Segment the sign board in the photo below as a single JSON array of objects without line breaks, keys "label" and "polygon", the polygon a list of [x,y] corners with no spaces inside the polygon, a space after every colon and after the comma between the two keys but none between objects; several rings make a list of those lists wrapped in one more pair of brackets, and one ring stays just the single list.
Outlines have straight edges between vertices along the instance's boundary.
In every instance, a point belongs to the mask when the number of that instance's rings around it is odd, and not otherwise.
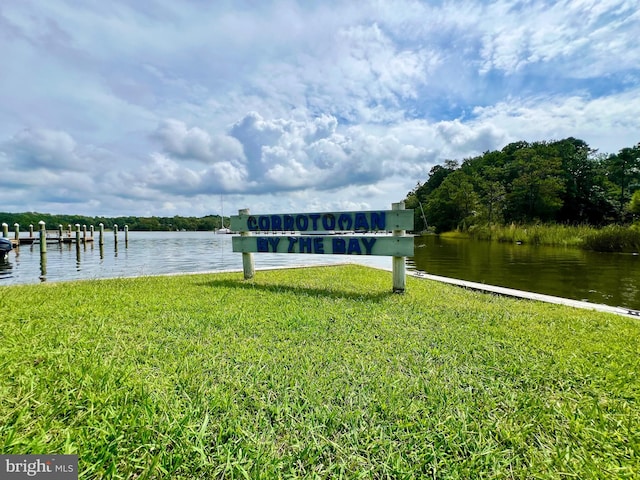
[{"label": "sign board", "polygon": [[[243,267],[245,279],[251,279],[254,274],[253,253],[331,254],[336,255],[380,255],[393,257],[393,292],[405,292],[405,257],[414,255],[414,238],[405,236],[405,230],[413,230],[413,210],[404,210],[404,202],[392,204],[392,210],[384,210],[349,212],[274,214],[251,215],[248,209],[240,210],[238,216],[231,216],[230,229],[241,234],[232,238],[233,251],[243,253]],[[336,232],[347,232],[351,235],[336,235]],[[392,236],[384,234],[392,231]]]},{"label": "sign board", "polygon": [[343,231],[362,232],[368,232],[402,230],[413,230],[413,210],[395,210],[383,211],[337,212],[313,213],[281,214],[247,215],[231,216],[231,231],[244,232],[337,232]]},{"label": "sign board", "polygon": [[362,236],[364,235],[342,236],[335,235],[327,236],[318,235],[300,236],[268,235],[270,236],[249,236],[232,238],[233,252],[290,253],[313,254],[364,255],[391,256],[402,257],[414,255],[414,243],[412,237],[399,237],[375,235]]}]

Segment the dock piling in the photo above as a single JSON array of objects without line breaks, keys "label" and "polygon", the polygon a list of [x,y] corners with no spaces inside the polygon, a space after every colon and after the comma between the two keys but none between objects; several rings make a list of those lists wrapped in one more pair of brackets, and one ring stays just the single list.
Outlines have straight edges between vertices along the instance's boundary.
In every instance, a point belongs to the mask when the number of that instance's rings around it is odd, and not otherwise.
[{"label": "dock piling", "polygon": [[2,223],[2,234],[3,238],[8,238],[8,224],[4,223]]},{"label": "dock piling", "polygon": [[39,233],[40,245],[40,253],[42,254],[46,254],[47,249],[46,244],[46,224],[42,219],[39,223],[40,229]]}]

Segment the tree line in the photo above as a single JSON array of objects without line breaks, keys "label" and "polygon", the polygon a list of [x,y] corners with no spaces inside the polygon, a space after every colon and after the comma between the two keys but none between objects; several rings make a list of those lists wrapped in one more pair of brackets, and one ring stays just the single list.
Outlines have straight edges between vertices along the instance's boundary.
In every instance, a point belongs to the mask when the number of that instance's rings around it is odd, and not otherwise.
[{"label": "tree line", "polygon": [[417,184],[405,199],[405,207],[414,209],[416,231],[432,230],[437,233],[459,229],[465,230],[474,225],[489,225],[517,223],[547,223],[584,224],[599,226],[610,224],[627,224],[640,214],[640,143],[633,147],[623,148],[616,154],[600,154],[582,140],[571,137],[559,141],[515,142],[505,146],[502,150],[488,151],[479,156],[465,159],[461,163],[456,160],[447,160],[431,169],[426,182]]},{"label": "tree line", "polygon": [[[13,213],[0,212],[0,223],[7,223],[12,230],[14,224],[19,223],[21,231],[26,231],[31,224],[37,230],[40,221],[44,221],[49,229],[55,229],[62,224],[65,228],[69,225],[93,225],[97,227],[101,223],[108,229],[113,229],[114,224],[121,228],[127,225],[131,231],[174,231],[178,230],[197,231],[212,231],[221,227],[222,217],[218,215],[210,215],[202,217],[184,217],[180,216],[168,217],[140,217],[132,216],[110,217],[94,217],[78,215],[58,215],[33,212]],[[229,217],[225,217],[224,224],[229,226]]]}]

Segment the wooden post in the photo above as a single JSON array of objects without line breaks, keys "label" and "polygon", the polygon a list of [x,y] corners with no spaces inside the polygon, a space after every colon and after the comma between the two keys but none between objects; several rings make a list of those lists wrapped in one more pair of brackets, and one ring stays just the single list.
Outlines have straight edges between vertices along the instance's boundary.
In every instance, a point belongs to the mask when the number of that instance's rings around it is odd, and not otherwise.
[{"label": "wooden post", "polygon": [[[393,293],[404,293],[406,288],[406,274],[405,257],[394,257],[392,259],[393,285]],[[404,210],[405,206],[404,202],[392,203],[392,210]],[[393,230],[392,236],[396,237],[405,235],[405,230]]]},{"label": "wooden post", "polygon": [[46,225],[44,221],[40,221],[39,223],[40,229],[39,233],[40,245],[40,252],[41,254],[45,254],[47,250],[46,243]]},{"label": "wooden post", "polygon": [[8,238],[8,224],[6,223],[2,223],[2,234],[3,238]]},{"label": "wooden post", "polygon": [[125,238],[125,247],[128,247],[128,225],[126,225],[124,226]]},{"label": "wooden post", "polygon": [[93,241],[94,235],[94,230],[95,232],[94,225],[90,225],[90,237]]},{"label": "wooden post", "polygon": [[[40,256],[40,267],[41,273],[40,277],[39,277],[41,281],[45,281],[46,280],[47,270],[47,255],[46,251],[41,251]],[[46,235],[46,230],[45,232],[45,237]],[[46,242],[46,237],[45,239],[45,244]]]},{"label": "wooden post", "polygon": [[19,245],[20,232],[18,223],[14,223],[14,228],[15,236],[14,234],[15,239]]},{"label": "wooden post", "polygon": [[64,225],[60,224],[58,226],[58,241],[61,242],[63,241],[63,226]]},{"label": "wooden post", "polygon": [[118,239],[118,225],[116,224],[113,225],[114,238],[114,242],[117,247]]},{"label": "wooden post", "polygon": [[33,224],[30,224],[29,227],[29,238],[33,238],[34,236],[34,228]]},{"label": "wooden post", "polygon": [[81,228],[80,224],[75,224],[76,232],[75,238],[76,240],[76,248],[78,249],[80,248]]},{"label": "wooden post", "polygon": [[[253,254],[244,252],[242,253],[243,263],[244,280],[252,279],[255,274],[255,270]],[[242,209],[237,212],[241,215],[249,215],[251,210],[247,209]],[[252,234],[247,231],[243,231],[239,234],[243,237],[249,236]]]},{"label": "wooden post", "polygon": [[83,239],[83,243],[85,243],[86,245],[87,239],[87,226],[85,225],[82,226]]},{"label": "wooden post", "polygon": [[99,245],[102,246],[104,245],[104,225],[105,224],[101,223],[99,225]]}]

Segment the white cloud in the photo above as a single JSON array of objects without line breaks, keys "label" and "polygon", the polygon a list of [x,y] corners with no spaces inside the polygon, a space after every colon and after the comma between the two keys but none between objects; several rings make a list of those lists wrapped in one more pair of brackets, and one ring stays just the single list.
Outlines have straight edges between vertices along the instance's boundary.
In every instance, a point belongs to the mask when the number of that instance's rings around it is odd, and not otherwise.
[{"label": "white cloud", "polygon": [[0,186],[13,203],[6,207],[20,212],[27,206],[44,211],[61,208],[119,214],[208,213],[217,207],[220,193],[239,208],[253,205],[298,210],[306,206],[385,206],[400,199],[418,181],[423,181],[432,165],[447,158],[460,159],[503,146],[510,141],[577,137],[606,152],[638,143],[640,79],[640,11],[633,0],[499,1],[483,3],[461,0],[437,3],[414,0],[343,2],[304,2],[277,0],[270,2],[82,2],[25,0],[5,3],[0,12],[0,53],[3,59],[0,88]]}]

